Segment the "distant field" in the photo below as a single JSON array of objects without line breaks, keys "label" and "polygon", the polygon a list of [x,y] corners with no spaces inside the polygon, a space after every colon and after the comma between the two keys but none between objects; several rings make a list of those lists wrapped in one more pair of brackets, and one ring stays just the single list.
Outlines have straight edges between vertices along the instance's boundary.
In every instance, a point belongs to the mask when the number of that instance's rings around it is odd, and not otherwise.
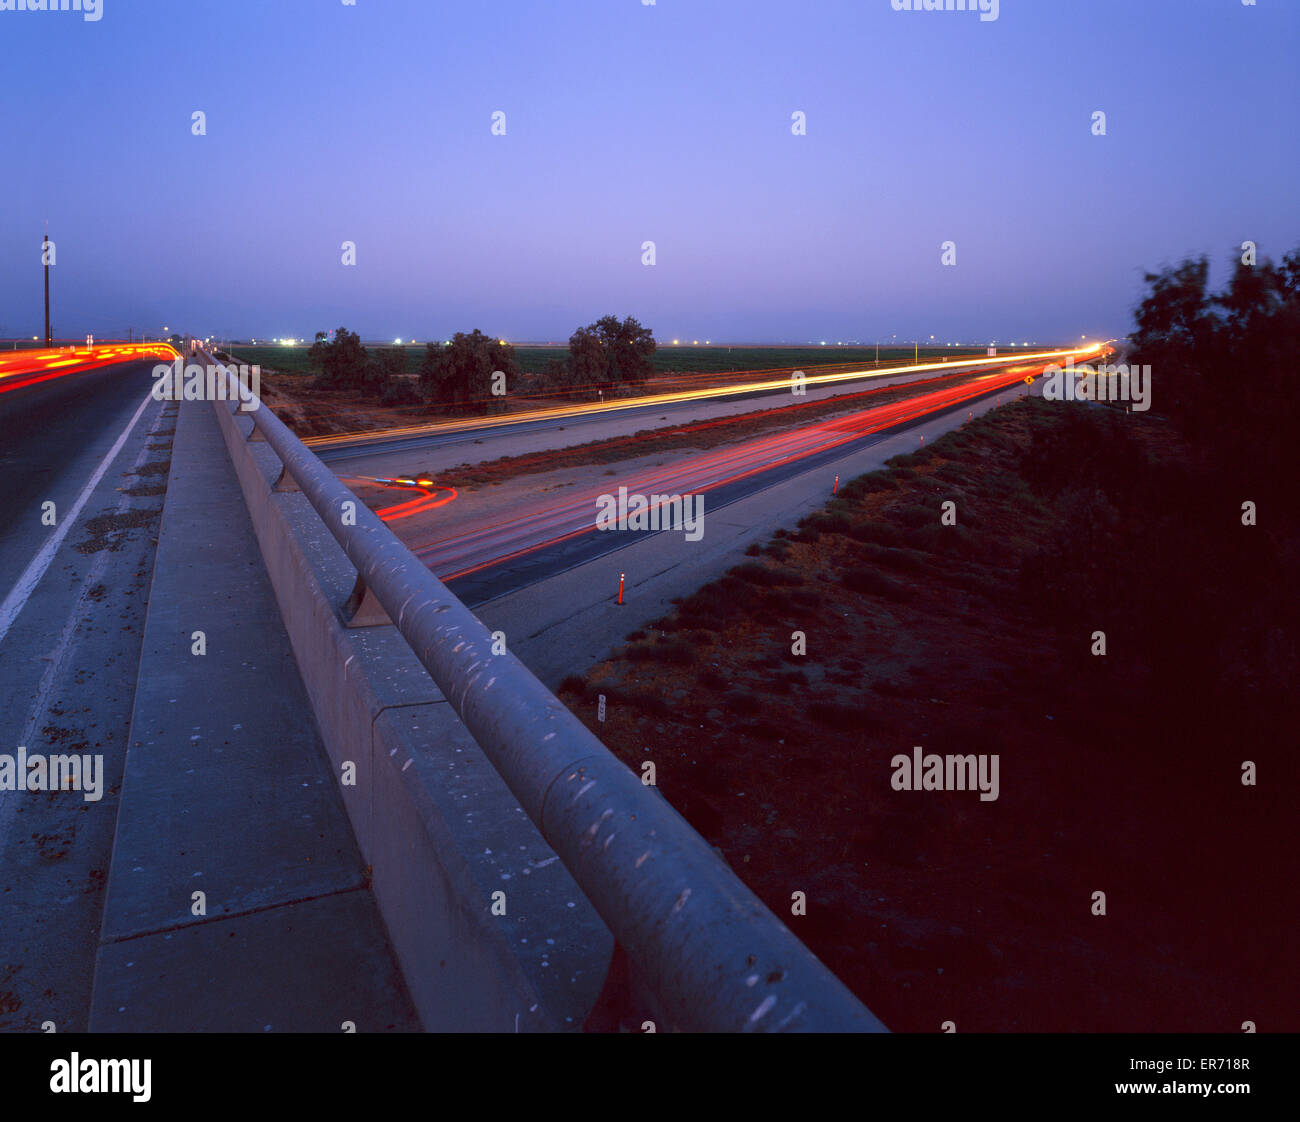
[{"label": "distant field", "polygon": [[[813,366],[820,364],[873,363],[877,354],[876,347],[797,347],[754,345],[732,346],[674,346],[661,344],[652,359],[658,372],[718,373],[774,368]],[[316,373],[308,359],[306,346],[257,345],[232,347],[231,352],[238,361],[292,373]],[[525,372],[540,372],[549,360],[564,357],[566,347],[515,347],[516,360]],[[985,348],[939,347],[920,347],[920,359],[955,358],[962,355],[985,355]],[[882,347],[878,350],[881,362],[898,364],[913,361],[913,347]],[[415,373],[423,359],[425,345],[405,346],[408,372]],[[999,347],[999,353],[1012,353],[1012,348]]]}]

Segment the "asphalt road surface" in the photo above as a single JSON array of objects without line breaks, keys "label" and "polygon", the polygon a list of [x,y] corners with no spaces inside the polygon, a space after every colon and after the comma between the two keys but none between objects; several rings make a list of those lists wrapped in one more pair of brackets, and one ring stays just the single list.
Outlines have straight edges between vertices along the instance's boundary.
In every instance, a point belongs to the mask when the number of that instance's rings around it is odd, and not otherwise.
[{"label": "asphalt road surface", "polygon": [[[626,405],[588,403],[549,408],[534,418],[517,415],[439,423],[429,431],[404,434],[339,436],[309,438],[305,441],[323,462],[334,463],[371,458],[377,454],[407,453],[518,438],[524,434],[574,430],[574,435],[562,443],[566,445],[600,438],[601,433],[587,434],[576,431],[586,427],[606,429],[620,421],[640,419],[651,423],[645,427],[657,427],[655,420],[674,423],[710,415],[737,414],[791,402],[788,380],[777,379],[779,386],[735,392],[727,387],[715,387],[716,393],[705,389],[678,395],[669,394],[652,401]],[[936,376],[935,369],[893,374],[887,371],[865,371],[860,377],[841,374],[834,383],[810,383],[801,401],[820,400],[868,388],[883,387]],[[955,364],[938,373],[952,374],[967,373],[974,369],[970,364]]]},{"label": "asphalt road surface", "polygon": [[706,511],[715,512],[746,497],[833,462],[925,420],[956,410],[964,411],[978,401],[1020,385],[1020,372],[989,374],[976,383],[927,393],[904,401],[831,418],[799,428],[674,458],[666,466],[637,474],[597,480],[560,500],[533,503],[496,519],[492,524],[444,536],[429,543],[409,542],[410,546],[471,608],[657,534],[663,529],[602,531],[595,528],[599,496],[625,486],[629,492],[647,495],[703,495]]},{"label": "asphalt road surface", "polygon": [[150,400],[153,360],[106,365],[0,394],[0,737],[0,757],[16,761],[20,746],[31,756],[76,755],[85,763],[102,756],[100,798],[87,800],[85,791],[0,790],[0,861],[6,871],[0,893],[0,1030],[39,1030],[50,1021],[58,1032],[84,1030],[146,609],[177,405]]}]

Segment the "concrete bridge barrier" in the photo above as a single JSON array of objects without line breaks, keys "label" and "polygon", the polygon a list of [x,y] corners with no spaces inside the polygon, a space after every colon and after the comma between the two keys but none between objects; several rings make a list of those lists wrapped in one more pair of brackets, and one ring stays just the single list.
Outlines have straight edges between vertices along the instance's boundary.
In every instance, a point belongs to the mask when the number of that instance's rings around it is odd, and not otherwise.
[{"label": "concrete bridge barrier", "polygon": [[[740,881],[709,845],[651,788],[612,755],[511,653],[495,654],[489,630],[265,407],[245,413],[230,401],[214,403],[286,626],[363,855],[372,868],[373,889],[423,1024],[432,1031],[580,1029],[603,988],[616,939],[637,988],[636,1005],[663,1031],[885,1031],[883,1026]],[[380,605],[391,623],[349,628],[346,612],[363,597]],[[227,371],[235,401],[249,392]]]}]

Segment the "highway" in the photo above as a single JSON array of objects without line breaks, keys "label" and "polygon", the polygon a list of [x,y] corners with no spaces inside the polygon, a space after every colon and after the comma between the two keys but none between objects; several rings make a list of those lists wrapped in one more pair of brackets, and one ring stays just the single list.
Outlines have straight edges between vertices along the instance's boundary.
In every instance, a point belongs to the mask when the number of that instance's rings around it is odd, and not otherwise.
[{"label": "highway", "polygon": [[91,346],[18,350],[0,353],[0,393],[15,392],[69,376],[79,376],[90,370],[120,364],[130,360],[150,358],[161,361],[172,361],[177,354],[170,345],[162,343],[116,343]]},{"label": "highway", "polygon": [[[152,400],[154,356],[125,362],[122,355],[91,354],[69,363],[67,352],[27,353],[0,368],[0,463],[7,485],[0,501],[6,532],[0,543],[0,733],[9,751],[103,756],[103,796],[91,802],[65,793],[0,792],[0,856],[9,871],[6,894],[0,895],[0,927],[12,945],[33,949],[0,963],[0,1029],[35,1030],[48,1021],[63,1031],[85,1029],[130,724],[140,682],[142,642],[178,404]],[[706,515],[837,461],[900,431],[1018,386],[1027,364],[1004,361],[986,375],[951,386],[926,386],[904,401],[850,412],[691,455],[617,478],[598,468],[587,471],[580,489],[461,531],[411,538],[415,551],[472,606],[486,602],[642,541],[654,533],[595,531],[596,496],[623,487],[648,494],[697,493],[706,495]],[[389,480],[397,500],[380,512],[398,530],[423,526],[457,504],[455,490],[404,477]],[[431,438],[474,441],[474,426]],[[676,406],[697,415],[705,404],[692,399]],[[561,418],[537,419],[529,424],[557,426]]]},{"label": "highway", "polygon": [[[889,433],[1015,387],[1044,368],[1044,362],[1004,362],[999,368],[952,386],[926,390],[901,401],[880,405],[700,452],[681,455],[662,466],[615,474],[608,471],[567,491],[561,500],[539,497],[460,528],[430,534],[418,524],[393,526],[416,554],[472,606],[629,546],[661,529],[601,530],[596,526],[601,497],[625,488],[628,493],[649,496],[704,495],[705,515],[877,442]],[[418,509],[412,504],[384,509],[402,512]],[[455,497],[442,488],[438,506]]]},{"label": "highway", "polygon": [[0,519],[0,752],[11,756],[20,745],[35,753],[69,752],[103,756],[103,793],[92,803],[75,794],[0,791],[0,858],[7,872],[0,899],[0,925],[9,953],[0,953],[0,1029],[36,1029],[49,1020],[61,1031],[84,1028],[130,716],[176,405],[151,400],[153,362],[94,354],[79,364],[19,351],[0,371]]},{"label": "highway", "polygon": [[[326,463],[372,458],[377,453],[405,453],[476,444],[528,434],[592,427],[592,435],[565,438],[564,445],[597,438],[620,421],[670,422],[699,416],[703,406],[715,413],[739,414],[758,408],[765,397],[775,404],[787,404],[792,400],[790,375],[783,373],[765,379],[727,384],[712,378],[699,388],[602,401],[569,403],[500,414],[444,420],[374,432],[307,437],[303,441]],[[1003,368],[1009,361],[1031,362],[1051,356],[1086,352],[1038,352],[991,358],[950,360],[893,366],[874,370],[856,369],[807,374],[800,401],[819,400],[871,386],[887,386],[944,375]]]}]

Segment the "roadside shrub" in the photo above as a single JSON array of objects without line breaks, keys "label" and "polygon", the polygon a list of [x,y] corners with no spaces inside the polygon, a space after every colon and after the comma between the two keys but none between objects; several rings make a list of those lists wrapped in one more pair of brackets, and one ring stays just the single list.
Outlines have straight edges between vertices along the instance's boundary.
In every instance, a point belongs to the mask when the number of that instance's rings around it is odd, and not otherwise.
[{"label": "roadside shrub", "polygon": [[809,516],[802,520],[799,524],[800,529],[814,531],[821,533],[847,533],[853,524],[847,514],[840,512],[831,513],[822,511]]},{"label": "roadside shrub", "polygon": [[840,490],[841,495],[855,499],[869,494],[898,489],[898,483],[892,472],[884,470],[877,470],[852,480]]},{"label": "roadside shrub", "polygon": [[890,458],[886,462],[887,466],[895,468],[905,468],[909,469],[929,463],[933,452],[929,448],[911,453],[903,453]]},{"label": "roadside shrub", "polygon": [[941,513],[938,502],[932,505],[914,502],[891,508],[888,512],[891,518],[902,526],[908,528],[916,528],[931,524],[938,525]]},{"label": "roadside shrub", "polygon": [[790,586],[803,584],[804,578],[797,570],[783,567],[773,568],[754,562],[746,562],[732,569],[728,574],[748,583],[763,586]]},{"label": "roadside shrub", "polygon": [[904,573],[922,573],[929,570],[928,560],[914,552],[903,549],[888,547],[869,542],[864,549],[864,556],[875,565],[883,564]]},{"label": "roadside shrub", "polygon": [[663,697],[656,694],[636,692],[620,692],[612,696],[607,695],[607,699],[611,701],[615,700],[648,716],[662,717],[671,715],[674,710]]},{"label": "roadside shrub", "polygon": [[913,593],[909,587],[890,577],[875,567],[859,566],[845,571],[841,579],[842,584],[852,591],[864,594],[880,596],[895,601],[904,601],[912,598]]},{"label": "roadside shrub", "polygon": [[626,649],[626,656],[629,661],[638,662],[656,661],[679,665],[685,665],[693,662],[696,656],[692,645],[684,640],[674,639],[662,639],[657,642],[637,644]]},{"label": "roadside shrub", "polygon": [[380,397],[381,404],[387,406],[400,406],[420,404],[422,399],[414,386],[410,381],[404,378],[393,378],[385,384]]},{"label": "roadside shrub", "polygon": [[763,740],[774,741],[784,738],[789,730],[779,726],[769,719],[765,718],[744,722],[738,726],[738,731],[743,735],[749,735]]},{"label": "roadside shrub", "polygon": [[904,536],[898,528],[886,522],[875,520],[867,520],[856,524],[849,532],[849,536],[854,540],[862,542],[874,542],[882,545],[897,546],[904,544]]},{"label": "roadside shrub", "polygon": [[833,701],[819,700],[808,704],[807,711],[809,717],[816,723],[825,727],[842,731],[854,731],[862,726],[862,714],[857,707]]}]

